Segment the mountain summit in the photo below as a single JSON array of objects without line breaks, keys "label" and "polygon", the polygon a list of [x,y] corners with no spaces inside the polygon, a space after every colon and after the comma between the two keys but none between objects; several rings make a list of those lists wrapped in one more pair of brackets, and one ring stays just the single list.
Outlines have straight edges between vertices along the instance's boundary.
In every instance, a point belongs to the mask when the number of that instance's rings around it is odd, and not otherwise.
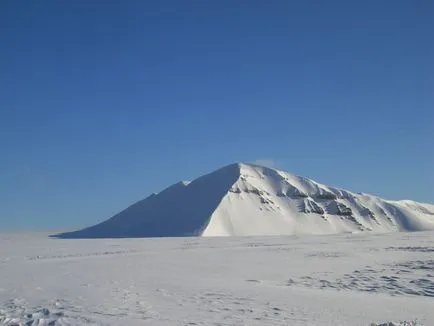
[{"label": "mountain summit", "polygon": [[434,229],[434,205],[419,203],[407,200],[399,201],[388,201],[372,195],[355,193],[321,184],[309,179],[289,174],[285,172],[257,165],[236,163],[224,167],[190,182],[179,182],[132,205],[104,222],[81,230],[54,235],[60,238],[109,238],[132,237],[195,236],[243,236],[266,235],[317,234],[329,234],[370,231],[382,232],[401,231],[418,231]]}]

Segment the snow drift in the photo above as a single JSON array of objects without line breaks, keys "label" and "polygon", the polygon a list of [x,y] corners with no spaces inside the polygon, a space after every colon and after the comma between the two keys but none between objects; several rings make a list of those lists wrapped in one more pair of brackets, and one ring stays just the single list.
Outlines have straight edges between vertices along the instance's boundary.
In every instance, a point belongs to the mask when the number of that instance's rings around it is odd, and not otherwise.
[{"label": "snow drift", "polygon": [[236,163],[223,168],[190,182],[180,182],[171,186],[158,194],[154,194],[136,203],[104,222],[81,230],[54,235],[61,238],[111,238],[134,237],[191,236],[242,236],[265,235],[317,234],[334,234],[338,233],[372,231],[381,232],[434,230],[434,205],[420,203],[408,200],[398,201],[385,200],[372,195],[356,193],[323,185],[312,180],[273,169],[255,165]]}]

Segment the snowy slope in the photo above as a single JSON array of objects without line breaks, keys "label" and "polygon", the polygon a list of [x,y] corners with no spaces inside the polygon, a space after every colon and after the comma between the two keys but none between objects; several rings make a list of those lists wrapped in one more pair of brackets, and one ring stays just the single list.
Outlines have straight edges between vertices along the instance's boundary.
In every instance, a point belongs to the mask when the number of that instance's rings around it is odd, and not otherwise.
[{"label": "snowy slope", "polygon": [[418,203],[413,201],[389,201],[367,194],[358,194],[324,185],[308,179],[273,169],[250,164],[240,164],[236,163],[222,168],[214,172],[199,178],[190,183],[180,182],[131,206],[108,220],[97,225],[78,231],[60,234],[59,237],[68,238],[142,237],[199,235],[210,236],[277,235],[304,234],[331,234],[351,232],[374,231],[378,232],[434,230],[434,205]]},{"label": "snowy slope", "polygon": [[239,164],[239,177],[233,185],[211,217],[210,222],[203,232],[203,236],[230,235],[267,235],[290,234],[331,234],[347,232],[374,231],[382,232],[397,231],[417,231],[434,229],[434,205],[424,204],[411,201],[387,201],[377,197],[365,194],[358,194],[324,185],[311,180],[268,168],[245,164]]}]

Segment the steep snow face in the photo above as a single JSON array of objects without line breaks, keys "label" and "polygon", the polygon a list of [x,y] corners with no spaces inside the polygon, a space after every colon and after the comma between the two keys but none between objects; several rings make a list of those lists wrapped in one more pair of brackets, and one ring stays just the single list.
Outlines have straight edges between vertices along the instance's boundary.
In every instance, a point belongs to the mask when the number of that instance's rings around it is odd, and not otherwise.
[{"label": "steep snow face", "polygon": [[104,222],[78,231],[59,234],[54,237],[67,238],[116,238],[139,237],[166,237],[201,235],[203,229],[208,223],[210,217],[230,188],[240,175],[238,164],[233,164],[201,177],[190,183],[185,181],[174,184],[158,194],[154,194],[143,200],[136,203]]},{"label": "steep snow face", "polygon": [[369,231],[383,232],[398,231],[417,231],[434,229],[434,205],[424,204],[411,201],[388,201],[366,194],[358,194],[324,185],[308,179],[265,167],[248,164],[232,164],[199,178],[192,182],[180,182],[131,206],[108,220],[92,227],[77,231],[56,235],[63,238],[102,238],[135,237],[186,236],[194,235],[211,236],[289,235],[294,234],[328,234]]},{"label": "steep snow face", "polygon": [[240,164],[240,175],[211,217],[210,222],[201,235],[207,236],[308,234],[331,234],[347,232],[375,231],[379,232],[402,231],[414,231],[434,229],[434,205],[422,204],[411,201],[386,201],[374,196],[363,194],[358,194],[324,185],[311,180],[268,168],[246,164]]}]

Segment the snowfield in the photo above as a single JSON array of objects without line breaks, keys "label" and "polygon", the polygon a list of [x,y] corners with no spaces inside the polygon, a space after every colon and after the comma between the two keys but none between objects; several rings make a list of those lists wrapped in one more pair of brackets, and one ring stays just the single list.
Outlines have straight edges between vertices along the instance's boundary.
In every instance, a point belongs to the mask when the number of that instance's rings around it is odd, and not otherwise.
[{"label": "snowfield", "polygon": [[11,325],[356,325],[434,325],[434,231],[425,232],[376,234],[368,233],[319,236],[215,237],[133,239],[99,239],[77,240],[51,239],[44,233],[0,233],[0,324]]}]

